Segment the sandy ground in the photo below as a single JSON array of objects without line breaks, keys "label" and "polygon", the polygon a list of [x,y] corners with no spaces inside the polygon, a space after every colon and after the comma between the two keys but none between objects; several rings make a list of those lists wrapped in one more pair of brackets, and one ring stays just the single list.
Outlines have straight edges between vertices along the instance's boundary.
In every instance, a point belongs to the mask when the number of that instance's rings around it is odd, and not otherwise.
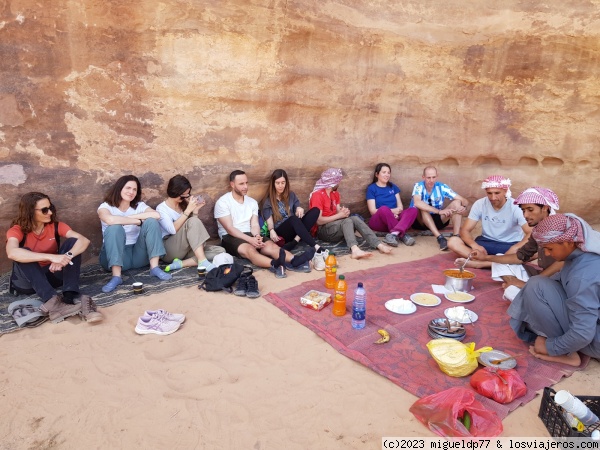
[{"label": "sandy ground", "polygon": [[[417,398],[369,369],[339,354],[319,337],[261,298],[253,300],[222,293],[210,295],[190,286],[102,309],[106,321],[92,326],[73,317],[60,324],[50,324],[1,336],[0,405],[0,449],[92,448],[257,449],[380,449],[382,436],[434,436],[407,410]],[[369,261],[354,261],[347,257],[340,258],[340,273],[427,257],[437,253],[437,242],[431,237],[419,237],[414,247],[401,246],[390,256],[377,254]],[[187,314],[187,321],[179,331],[169,336],[140,336],[133,332],[137,318],[146,309],[160,308]],[[540,397],[512,413],[504,420],[504,436],[549,436],[538,415]],[[586,370],[561,381],[557,386],[581,395],[597,395],[600,391],[600,363],[592,361]],[[324,273],[292,274],[280,281],[265,270],[256,274],[262,293],[277,292],[301,282],[324,277]]]}]

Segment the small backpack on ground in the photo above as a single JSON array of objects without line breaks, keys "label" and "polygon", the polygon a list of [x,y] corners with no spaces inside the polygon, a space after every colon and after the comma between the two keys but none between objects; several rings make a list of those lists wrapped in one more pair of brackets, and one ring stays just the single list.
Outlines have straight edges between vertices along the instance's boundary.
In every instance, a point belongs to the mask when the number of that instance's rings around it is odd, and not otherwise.
[{"label": "small backpack on ground", "polygon": [[211,270],[206,274],[206,278],[204,280],[198,287],[199,289],[203,289],[209,292],[226,291],[230,293],[233,291],[232,287],[243,272],[247,272],[249,276],[252,272],[252,269],[233,262],[232,264],[223,264]]}]

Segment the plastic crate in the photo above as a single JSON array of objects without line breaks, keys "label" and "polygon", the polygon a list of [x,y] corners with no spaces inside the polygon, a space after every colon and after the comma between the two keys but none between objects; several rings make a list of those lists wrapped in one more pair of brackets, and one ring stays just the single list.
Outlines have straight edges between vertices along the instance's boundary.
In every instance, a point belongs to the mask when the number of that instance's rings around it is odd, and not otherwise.
[{"label": "plastic crate", "polygon": [[[551,436],[556,437],[589,437],[594,430],[600,429],[600,421],[587,427],[581,432],[574,429],[567,422],[563,415],[563,410],[559,405],[554,402],[554,396],[556,392],[551,388],[545,387],[538,415],[546,427]],[[600,417],[600,397],[592,396],[576,396],[593,412]]]}]

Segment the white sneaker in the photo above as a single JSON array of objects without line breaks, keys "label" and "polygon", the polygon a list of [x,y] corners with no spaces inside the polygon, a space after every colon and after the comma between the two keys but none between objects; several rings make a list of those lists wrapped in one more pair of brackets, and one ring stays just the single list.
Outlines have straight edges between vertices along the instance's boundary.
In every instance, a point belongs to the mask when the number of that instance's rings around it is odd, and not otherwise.
[{"label": "white sneaker", "polygon": [[155,311],[149,310],[145,311],[142,317],[146,319],[149,319],[153,317],[158,318],[164,318],[165,320],[177,322],[181,324],[185,321],[185,315],[183,314],[171,313],[165,310],[160,309]]},{"label": "white sneaker", "polygon": [[139,317],[135,330],[136,334],[149,334],[168,335],[173,333],[178,330],[181,324],[179,322],[166,320],[164,317],[158,318],[155,316],[148,318],[143,317]]},{"label": "white sneaker", "polygon": [[315,254],[312,259],[312,263],[315,270],[320,271],[324,271],[325,269],[325,260],[328,256],[330,252],[326,249],[321,248],[321,252],[319,253],[315,253]]}]

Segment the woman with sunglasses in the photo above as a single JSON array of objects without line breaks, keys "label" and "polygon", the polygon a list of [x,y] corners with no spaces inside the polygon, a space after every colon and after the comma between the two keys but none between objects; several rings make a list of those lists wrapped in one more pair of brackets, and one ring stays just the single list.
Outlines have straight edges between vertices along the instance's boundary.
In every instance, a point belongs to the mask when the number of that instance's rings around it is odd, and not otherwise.
[{"label": "woman with sunglasses", "polygon": [[205,227],[198,216],[198,212],[206,203],[202,197],[191,195],[191,184],[185,176],[177,175],[169,180],[167,188],[167,199],[158,205],[156,209],[160,214],[160,223],[162,230],[162,235],[166,253],[162,258],[165,262],[170,263],[164,270],[168,272],[185,267],[197,266],[206,268],[207,272],[215,267],[211,262],[213,257],[225,251],[221,246],[205,246],[206,242],[210,237]]},{"label": "woman with sunglasses", "polygon": [[100,254],[100,263],[104,269],[112,271],[112,278],[101,290],[106,293],[111,292],[122,283],[122,270],[127,270],[133,268],[140,268],[150,264],[150,274],[164,281],[172,278],[170,274],[164,272],[159,266],[159,260],[165,253],[159,222],[160,214],[146,204],[141,199],[141,185],[137,177],[129,174],[118,179],[105,196],[105,201],[98,207],[98,214],[101,221],[103,237],[103,243]]},{"label": "woman with sunglasses", "polygon": [[415,239],[405,233],[413,224],[417,217],[418,211],[415,207],[411,207],[404,209],[400,196],[400,191],[399,187],[390,181],[391,175],[391,167],[385,163],[378,163],[375,169],[372,184],[368,185],[366,196],[368,209],[371,215],[369,222],[369,227],[375,231],[388,233],[385,237],[384,242],[389,245],[394,246],[398,246],[398,240],[402,241],[406,246],[411,246],[415,244]]},{"label": "woman with sunglasses", "polygon": [[[22,196],[19,206],[19,214],[12,222],[11,227],[7,232],[6,251],[8,258],[14,261],[10,282],[10,287],[18,293],[27,294],[37,293],[43,303],[39,310],[50,316],[50,321],[59,322],[68,317],[82,312],[87,322],[97,322],[103,319],[102,314],[96,311],[96,306],[90,297],[80,293],[79,286],[81,255],[87,248],[90,242],[87,238],[71,229],[66,223],[58,221],[55,208],[47,195],[39,192],[30,192]],[[62,294],[58,294],[55,289],[62,286]],[[66,239],[59,245],[60,238]]]}]

